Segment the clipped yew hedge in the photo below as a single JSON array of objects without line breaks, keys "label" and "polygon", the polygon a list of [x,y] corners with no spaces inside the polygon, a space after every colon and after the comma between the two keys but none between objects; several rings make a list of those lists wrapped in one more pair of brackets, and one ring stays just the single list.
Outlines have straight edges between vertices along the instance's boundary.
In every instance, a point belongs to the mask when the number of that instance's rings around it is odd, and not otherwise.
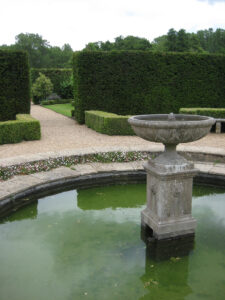
[{"label": "clipped yew hedge", "polygon": [[28,114],[17,114],[16,116],[16,120],[10,121],[0,122],[0,144],[16,143],[20,142],[24,140],[26,141],[31,140],[38,140],[41,138],[41,134],[40,125],[39,121],[33,118]]},{"label": "clipped yew hedge", "polygon": [[30,79],[28,59],[27,53],[22,51],[14,51],[0,50],[0,121],[14,120],[17,113],[28,114],[30,113]]},{"label": "clipped yew hedge", "polygon": [[[38,77],[40,72],[50,79],[53,85],[53,91],[59,95],[62,96],[62,83],[70,80],[70,79],[72,75],[72,69],[52,68],[32,68],[31,71],[31,81],[33,84]],[[72,95],[72,90],[71,93]]]},{"label": "clipped yew hedge", "polygon": [[84,52],[75,52],[73,56],[73,68],[75,107],[75,117],[79,123],[85,123],[85,110],[96,110],[105,111],[122,115],[148,114],[178,112],[181,107],[224,107],[225,91],[225,55],[214,55],[183,53],[161,53],[145,51],[115,51],[109,52],[88,51]]},{"label": "clipped yew hedge", "polygon": [[218,119],[225,119],[225,108],[181,108],[179,111],[179,113],[184,114],[189,114],[200,115],[209,116]]},{"label": "clipped yew hedge", "polygon": [[90,128],[96,131],[104,134],[113,135],[136,135],[128,122],[128,120],[129,116],[123,116],[111,113],[109,113],[101,111],[85,111],[85,124]]}]

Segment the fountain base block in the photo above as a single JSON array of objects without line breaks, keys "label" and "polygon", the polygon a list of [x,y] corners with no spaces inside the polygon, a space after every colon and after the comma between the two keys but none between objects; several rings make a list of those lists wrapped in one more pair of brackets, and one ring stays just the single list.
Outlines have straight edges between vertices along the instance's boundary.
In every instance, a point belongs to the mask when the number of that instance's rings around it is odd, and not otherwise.
[{"label": "fountain base block", "polygon": [[153,232],[153,236],[157,239],[164,239],[187,235],[194,234],[196,226],[196,220],[191,216],[192,204],[192,192],[193,178],[198,171],[194,169],[193,164],[185,160],[180,163],[176,164],[171,163],[171,164],[160,164],[158,160],[149,160],[144,166],[147,173],[147,207],[142,211],[141,216],[142,224],[151,228]]},{"label": "fountain base block", "polygon": [[159,240],[164,239],[179,237],[187,235],[194,234],[195,232],[196,224],[196,220],[192,217],[185,219],[174,220],[170,222],[157,222],[149,215],[151,215],[151,211],[147,208],[141,212],[141,223],[146,226],[146,225],[150,228],[152,229],[154,237]]}]

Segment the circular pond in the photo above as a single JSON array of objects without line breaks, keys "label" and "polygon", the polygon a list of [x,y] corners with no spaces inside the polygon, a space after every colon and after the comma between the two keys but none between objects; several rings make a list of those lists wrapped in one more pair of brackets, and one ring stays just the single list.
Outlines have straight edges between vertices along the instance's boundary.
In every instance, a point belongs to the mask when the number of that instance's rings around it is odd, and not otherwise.
[{"label": "circular pond", "polygon": [[184,249],[188,250],[187,255],[179,254],[175,245],[170,250],[166,245],[162,246],[167,255],[162,255],[159,245],[155,248],[145,244],[141,237],[140,212],[145,206],[146,197],[144,184],[113,186],[83,190],[73,190],[41,198],[36,202],[20,210],[9,217],[5,218],[0,224],[0,260],[1,264],[0,273],[0,300],[37,300],[108,299],[224,299],[225,289],[225,239],[224,235],[225,227],[225,189],[219,189],[196,186],[193,192],[193,215],[197,220],[198,224],[194,241],[191,246],[186,242],[181,241]]}]

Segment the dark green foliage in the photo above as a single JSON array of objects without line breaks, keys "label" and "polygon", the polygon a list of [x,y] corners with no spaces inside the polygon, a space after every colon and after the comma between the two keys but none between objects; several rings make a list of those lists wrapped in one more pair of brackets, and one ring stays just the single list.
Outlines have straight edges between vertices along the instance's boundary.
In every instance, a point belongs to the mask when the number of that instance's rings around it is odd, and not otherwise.
[{"label": "dark green foliage", "polygon": [[167,51],[177,51],[177,32],[172,28],[168,31],[167,36],[166,43],[166,47]]},{"label": "dark green foliage", "polygon": [[33,84],[32,89],[33,102],[36,104],[36,101],[39,100],[39,102],[46,99],[52,92],[53,90],[53,85],[50,79],[43,74],[41,73],[39,73],[39,77],[37,78]]},{"label": "dark green foliage", "polygon": [[151,43],[147,40],[148,39],[132,36],[128,36],[126,37],[120,36],[115,38],[115,42],[112,42],[112,43],[108,41],[104,42],[100,41],[101,42],[88,43],[84,49],[82,50],[87,51],[97,51],[101,50],[103,51],[122,50],[150,50],[152,47]]},{"label": "dark green foliage", "polygon": [[55,93],[53,93],[49,95],[46,99],[47,100],[59,100],[62,98],[60,96]]},{"label": "dark green foliage", "polygon": [[98,132],[110,135],[135,135],[128,121],[129,116],[122,116],[105,112],[101,111],[85,111],[85,124],[90,128]]},{"label": "dark green foliage", "polygon": [[0,121],[14,120],[17,113],[30,113],[30,82],[29,71],[28,58],[26,53],[21,51],[4,51],[0,50]]},{"label": "dark green foliage", "polygon": [[[184,114],[189,114],[200,115],[209,116],[218,119],[225,119],[225,108],[180,108],[179,113]],[[225,105],[225,102],[224,103]]]},{"label": "dark green foliage", "polygon": [[201,30],[196,33],[189,33],[182,29],[176,32],[172,27],[166,35],[159,37],[155,38],[152,45],[153,50],[167,51],[180,52],[187,52],[210,53],[225,54],[225,30],[219,28],[214,31],[211,27],[207,30]]},{"label": "dark green foliage", "polygon": [[47,105],[62,104],[74,102],[70,99],[58,99],[54,100],[45,100],[41,101],[41,104],[43,105]]},{"label": "dark green foliage", "polygon": [[61,97],[65,99],[69,99],[73,98],[73,80],[72,75],[71,77],[60,83],[60,93]]},{"label": "dark green foliage", "polygon": [[15,143],[21,142],[23,140],[39,140],[41,137],[40,125],[39,121],[33,118],[29,115],[23,114],[19,114],[16,116],[16,120],[10,121],[0,122],[0,144]]},{"label": "dark green foliage", "polygon": [[[61,94],[65,94],[64,87],[61,86],[63,82],[67,82],[67,83],[71,81],[72,71],[72,69],[58,69],[54,68],[48,69],[37,69],[33,68],[32,70],[31,68],[31,78],[32,84],[39,76],[39,74],[40,72],[50,79],[53,85],[53,92],[56,93],[65,99],[65,97]],[[72,86],[69,88],[71,89],[69,93],[67,90],[68,99],[69,98],[73,97]],[[68,86],[67,89],[69,89]],[[72,97],[71,95],[72,93]]]},{"label": "dark green foliage", "polygon": [[0,46],[3,50],[7,49],[14,50],[20,50],[27,51],[31,68],[67,68],[71,66],[71,62],[73,50],[69,44],[64,44],[61,48],[57,46],[51,46],[47,40],[43,39],[41,35],[30,33],[19,33],[15,38],[16,41],[15,44],[9,46],[5,45]]},{"label": "dark green foliage", "polygon": [[88,52],[74,52],[73,62],[75,109],[75,117],[79,123],[84,123],[84,110],[96,110],[105,111],[122,115],[128,115],[158,113],[168,113],[172,112],[177,113],[181,107],[224,107],[225,91],[225,56],[219,55],[215,55],[179,53],[162,53],[142,51],[132,51]]},{"label": "dark green foliage", "polygon": [[196,35],[203,50],[208,52],[211,53],[221,53],[225,54],[225,30],[219,28],[215,30],[214,32],[212,28],[207,29],[209,30],[202,30],[198,31]]},{"label": "dark green foliage", "polygon": [[190,47],[190,41],[189,37],[190,35],[183,29],[182,29],[177,32],[172,28],[173,29],[170,29],[167,35],[166,40],[165,47],[166,45],[166,50],[172,52],[185,52],[189,51]]}]

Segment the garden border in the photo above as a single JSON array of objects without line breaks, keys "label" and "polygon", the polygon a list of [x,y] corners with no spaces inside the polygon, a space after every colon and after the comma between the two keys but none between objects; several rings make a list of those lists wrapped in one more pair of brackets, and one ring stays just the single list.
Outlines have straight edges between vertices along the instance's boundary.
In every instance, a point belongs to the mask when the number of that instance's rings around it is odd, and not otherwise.
[{"label": "garden border", "polygon": [[136,135],[128,122],[128,118],[131,116],[125,116],[107,112],[90,110],[91,111],[85,111],[85,125],[90,128],[96,131],[104,134],[113,135]]},{"label": "garden border", "polygon": [[39,140],[41,137],[41,133],[40,122],[28,114],[17,114],[16,116],[16,120],[12,120],[1,122],[0,123],[0,144],[16,143],[20,142],[24,140],[28,141],[33,140]]}]

